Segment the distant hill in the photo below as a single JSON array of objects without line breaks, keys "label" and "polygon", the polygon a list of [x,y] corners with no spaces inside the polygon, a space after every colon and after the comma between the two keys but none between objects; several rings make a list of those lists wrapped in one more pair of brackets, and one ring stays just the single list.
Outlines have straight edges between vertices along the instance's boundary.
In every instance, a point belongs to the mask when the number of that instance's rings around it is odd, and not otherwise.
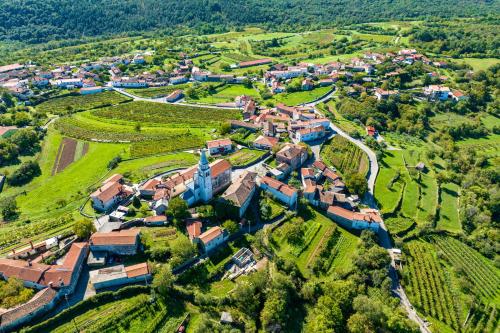
[{"label": "distant hill", "polygon": [[148,0],[1,0],[0,5],[0,40],[12,40],[33,43],[39,43],[51,40],[76,38],[162,29],[170,31],[178,26],[194,28],[201,32],[208,33],[250,24],[258,24],[273,28],[288,29],[300,27],[315,28],[334,23],[356,23],[394,19],[412,19],[436,16],[440,17],[473,16],[500,12],[500,0],[314,0]]}]

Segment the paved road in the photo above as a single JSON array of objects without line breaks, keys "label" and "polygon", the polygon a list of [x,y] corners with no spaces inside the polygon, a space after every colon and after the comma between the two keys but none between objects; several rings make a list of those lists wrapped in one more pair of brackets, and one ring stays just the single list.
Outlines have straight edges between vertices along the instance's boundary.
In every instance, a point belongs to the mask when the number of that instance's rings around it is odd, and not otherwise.
[{"label": "paved road", "polygon": [[[393,248],[389,234],[384,222],[382,221],[380,230],[379,231],[379,237],[382,248],[383,247],[389,252],[392,261],[389,271],[389,275],[392,281],[392,291],[394,295],[400,298],[401,305],[404,307],[408,314],[408,318],[415,322],[419,325],[421,332],[426,333],[432,333],[425,324],[424,320],[420,318],[412,305],[399,281],[392,252],[392,248]],[[371,149],[360,140],[353,138],[333,123],[331,123],[331,129],[337,134],[347,139],[364,151],[367,155],[369,160],[368,183],[368,192],[365,197],[364,200],[366,204],[373,208],[377,208],[376,202],[374,199],[374,188],[376,179],[379,171],[379,167],[376,155]],[[331,98],[335,91],[331,91],[331,92],[318,100],[307,104],[309,106],[314,106]],[[315,145],[313,151],[315,156],[319,156],[319,145]],[[318,110],[314,110],[319,114],[321,114]]]},{"label": "paved road", "polygon": [[112,89],[119,93],[131,98],[135,101],[142,101],[167,104],[172,104],[186,106],[202,108],[220,109],[239,110],[240,108],[228,106],[221,105],[199,104],[179,102],[171,103],[166,100],[166,98],[148,98],[140,97],[136,95],[130,93],[121,88],[112,87]]}]

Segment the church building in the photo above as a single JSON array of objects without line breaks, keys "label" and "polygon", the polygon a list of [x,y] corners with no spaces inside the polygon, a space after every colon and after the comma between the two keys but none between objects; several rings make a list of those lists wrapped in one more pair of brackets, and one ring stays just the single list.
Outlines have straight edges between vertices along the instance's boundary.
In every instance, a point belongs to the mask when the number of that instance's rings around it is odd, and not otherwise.
[{"label": "church building", "polygon": [[192,178],[185,183],[186,191],[180,196],[191,206],[197,203],[206,203],[212,199],[214,195],[220,192],[230,185],[231,181],[231,165],[227,160],[221,159],[215,161],[209,164],[206,154],[207,150],[202,148],[198,166]]}]

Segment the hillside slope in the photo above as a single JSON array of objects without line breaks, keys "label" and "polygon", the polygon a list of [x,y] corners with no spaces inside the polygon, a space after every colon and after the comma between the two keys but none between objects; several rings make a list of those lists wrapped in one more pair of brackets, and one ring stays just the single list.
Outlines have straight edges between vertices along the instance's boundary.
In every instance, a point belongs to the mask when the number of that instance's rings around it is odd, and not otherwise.
[{"label": "hillside slope", "polygon": [[248,24],[260,24],[270,27],[295,27],[299,26],[318,27],[326,23],[355,23],[381,20],[419,18],[433,16],[445,17],[460,16],[470,16],[500,12],[500,0],[401,0],[397,1],[385,0],[195,0],[174,1],[170,0],[106,0],[2,0],[0,4],[0,40],[10,40],[37,43],[53,40],[158,29],[172,30],[181,25],[192,27],[207,33]]}]

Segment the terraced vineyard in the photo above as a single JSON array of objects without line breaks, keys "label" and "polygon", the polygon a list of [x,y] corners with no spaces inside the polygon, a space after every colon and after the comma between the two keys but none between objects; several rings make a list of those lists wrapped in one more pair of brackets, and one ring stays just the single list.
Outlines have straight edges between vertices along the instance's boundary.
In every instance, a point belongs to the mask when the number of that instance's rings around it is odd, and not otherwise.
[{"label": "terraced vineyard", "polygon": [[120,120],[143,123],[144,124],[167,124],[174,127],[203,127],[216,126],[221,122],[233,119],[241,119],[240,110],[196,107],[146,102],[134,102],[112,107],[104,108],[92,111],[92,115],[105,119]]},{"label": "terraced vineyard", "polygon": [[54,98],[51,99],[36,106],[36,109],[42,112],[47,112],[47,113],[60,115],[78,111],[87,110],[102,107],[118,104],[131,101],[132,99],[116,92],[104,92],[90,95],[69,94]]},{"label": "terraced vineyard", "polygon": [[362,174],[366,174],[368,167],[368,159],[364,152],[358,147],[345,138],[337,135],[329,142],[324,144],[321,151],[321,158],[329,164],[334,166],[341,174],[345,175],[358,172]]},{"label": "terraced vineyard", "polygon": [[202,147],[205,143],[203,139],[198,136],[187,133],[187,134],[172,135],[169,139],[164,139],[152,142],[145,141],[138,142],[134,142],[131,146],[130,150],[130,154],[132,158],[166,153],[188,149]]},{"label": "terraced vineyard", "polygon": [[389,218],[385,220],[385,223],[391,233],[391,234],[398,235],[398,236],[405,233],[415,225],[415,224],[411,219],[400,217],[396,217],[398,218]]},{"label": "terraced vineyard", "polygon": [[472,314],[469,318],[463,330],[464,333],[477,333],[481,332],[488,333],[494,333],[498,332],[498,328],[500,321],[500,314],[498,310],[495,305],[490,305],[486,306],[482,304],[474,305],[471,310]]},{"label": "terraced vineyard", "polygon": [[433,236],[431,239],[444,254],[446,259],[454,266],[463,270],[465,276],[470,282],[476,295],[484,299],[485,302],[496,301],[500,300],[500,277],[499,270],[492,265],[493,264],[476,251],[463,243],[451,237],[445,237]]},{"label": "terraced vineyard", "polygon": [[133,88],[125,89],[125,91],[137,96],[145,98],[157,98],[166,96],[172,92],[178,89],[185,89],[189,87],[189,84],[181,84],[177,85],[173,85],[157,87],[143,88]]},{"label": "terraced vineyard", "polygon": [[460,327],[460,322],[458,314],[458,304],[455,303],[455,298],[450,283],[448,273],[440,264],[435,254],[431,244],[421,241],[412,241],[406,245],[408,262],[406,266],[405,283],[408,294],[413,305],[425,314],[433,317],[446,324],[456,330]]},{"label": "terraced vineyard", "polygon": [[335,271],[349,269],[351,262],[352,257],[355,252],[358,241],[357,237],[344,230],[339,228],[341,233],[333,250],[335,252],[335,256],[330,264],[329,274]]}]

